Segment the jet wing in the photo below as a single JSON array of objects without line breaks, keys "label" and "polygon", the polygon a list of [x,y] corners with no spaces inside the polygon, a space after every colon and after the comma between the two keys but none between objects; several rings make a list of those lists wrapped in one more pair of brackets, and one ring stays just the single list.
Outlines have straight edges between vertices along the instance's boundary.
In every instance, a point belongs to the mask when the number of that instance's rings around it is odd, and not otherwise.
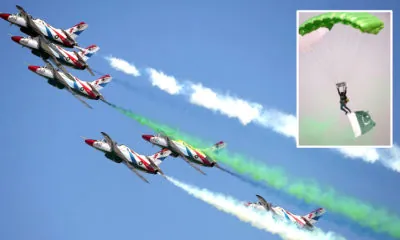
[{"label": "jet wing", "polygon": [[149,181],[141,175],[129,161],[125,161],[124,159],[124,161],[127,167],[131,170],[140,178],[144,181],[144,182],[149,183]]},{"label": "jet wing", "polygon": [[85,65],[85,66],[89,73],[93,76],[95,76],[95,75],[90,67],[84,59],[83,61],[83,59],[75,50],[74,52],[76,56],[83,65]]},{"label": "jet wing", "polygon": [[[64,67],[57,59],[54,55],[53,52],[53,51],[58,53],[61,57],[63,55],[54,47],[52,43],[51,43],[41,35],[39,35],[37,39],[38,39],[39,48],[43,50],[46,54],[50,56],[53,61],[57,66],[60,69],[69,77],[73,80],[75,79],[71,78],[69,73]],[[47,63],[47,62],[44,58],[43,60]]]},{"label": "jet wing", "polygon": [[[55,58],[53,53],[52,50],[56,50],[49,44],[49,40],[48,42],[44,37],[40,35],[41,36],[35,37],[37,38],[34,38],[38,40],[39,48],[41,49],[49,55],[50,57]],[[55,61],[59,62],[56,60],[55,60]],[[56,52],[58,52],[57,50]]]},{"label": "jet wing", "polygon": [[29,15],[27,13],[21,6],[17,5],[16,6],[16,7],[20,12],[22,15]]},{"label": "jet wing", "polygon": [[204,175],[206,175],[201,169],[196,166],[188,159],[187,158],[180,150],[170,138],[166,136],[167,143],[171,150],[179,155],[183,159],[191,166],[198,171]]},{"label": "jet wing", "polygon": [[267,211],[271,211],[271,210],[273,211],[271,203],[268,203],[264,198],[259,195],[256,195],[256,196],[263,207],[265,207]]},{"label": "jet wing", "polygon": [[315,227],[305,218],[303,216],[302,218],[306,224],[307,227],[312,229],[313,228]]},{"label": "jet wing", "polygon": [[87,82],[87,86],[88,84],[89,86],[90,87],[92,92],[93,92],[97,95],[104,99],[103,97],[97,89],[93,86],[92,85],[90,82]]},{"label": "jet wing", "polygon": [[87,107],[91,109],[93,109],[87,102],[82,99],[77,95],[73,92],[69,90],[70,93],[83,104]]},{"label": "jet wing", "polygon": [[[66,71],[63,71],[70,80],[75,81],[76,81],[74,77],[67,71],[64,69]],[[49,70],[55,71],[55,69],[48,61],[44,61],[46,62],[46,68],[51,69]],[[53,72],[54,75],[55,73],[58,77],[60,77],[57,71],[56,73]]]},{"label": "jet wing", "polygon": [[116,145],[116,144],[107,133],[103,132],[101,132],[105,140],[109,145],[111,147],[111,151],[113,152],[120,158],[126,162],[129,162],[120,150]]},{"label": "jet wing", "polygon": [[[103,135],[103,136],[106,142],[110,145],[111,149],[111,150],[115,152],[116,148],[115,143],[107,133],[103,132],[100,133]],[[119,149],[118,150],[119,152]]]},{"label": "jet wing", "polygon": [[142,176],[135,168],[125,157],[108,134],[104,132],[101,132],[106,142],[110,145],[112,152],[117,155],[120,159],[122,159],[128,168],[132,171],[140,178],[147,183],[149,183],[147,179]]},{"label": "jet wing", "polygon": [[76,46],[78,46],[77,41],[76,43],[75,39],[73,39],[69,33],[62,29],[61,31],[63,32],[67,39],[71,42]]},{"label": "jet wing", "polygon": [[[47,62],[47,63],[46,67],[50,69],[52,71],[53,75],[58,82],[65,86],[66,89],[76,98],[87,107],[92,109],[92,107],[86,102],[82,99],[72,90],[68,84],[54,68],[51,64]],[[75,80],[68,72],[67,76],[75,81]]]},{"label": "jet wing", "polygon": [[160,170],[159,166],[156,165],[150,157],[146,156],[146,158],[150,163],[150,164],[154,169],[158,170],[158,171],[161,175],[165,176],[165,175],[161,169]]},{"label": "jet wing", "polygon": [[74,81],[75,81],[75,80],[65,68],[53,55],[52,59],[53,61],[61,71],[65,74],[66,74],[67,77]]},{"label": "jet wing", "polygon": [[36,24],[32,19],[31,16],[21,7],[22,6],[16,5],[16,7],[19,11],[22,17],[26,20],[27,26],[28,27],[32,29],[35,33],[41,36],[43,36],[43,34]]},{"label": "jet wing", "polygon": [[[64,85],[64,86],[69,89],[68,90],[72,91],[72,90],[68,84],[67,83],[53,66],[48,62],[47,61],[46,68],[48,68],[52,71],[53,75],[57,81]],[[72,80],[75,81],[75,79],[69,74],[66,75]]]}]

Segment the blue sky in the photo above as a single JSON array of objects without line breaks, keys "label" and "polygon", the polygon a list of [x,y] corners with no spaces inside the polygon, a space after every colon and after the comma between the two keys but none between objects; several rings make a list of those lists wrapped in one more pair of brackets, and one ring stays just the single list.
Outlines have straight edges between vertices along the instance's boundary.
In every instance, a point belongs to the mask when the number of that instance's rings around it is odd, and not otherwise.
[{"label": "blue sky", "polygon": [[[321,184],[328,184],[343,192],[377,205],[384,206],[400,216],[400,195],[395,183],[399,181],[399,174],[377,163],[369,164],[359,159],[347,159],[335,152],[323,149],[297,149],[294,140],[252,124],[244,126],[237,121],[192,105],[183,97],[174,97],[151,86],[145,75],[135,78],[112,69],[104,58],[110,55],[128,60],[140,68],[153,67],[182,80],[190,80],[284,112],[292,114],[296,113],[296,9],[393,9],[396,14],[395,1],[350,1],[309,1],[305,4],[287,1],[272,4],[265,1],[220,1],[195,2],[171,1],[112,1],[107,3],[71,1],[64,5],[53,1],[32,2],[22,1],[18,3],[34,16],[39,17],[60,28],[68,28],[83,20],[90,26],[78,39],[82,46],[97,44],[102,49],[89,60],[92,68],[129,82],[133,88],[129,89],[112,82],[102,92],[110,101],[153,119],[179,128],[196,136],[212,141],[225,140],[229,145],[229,149],[281,167],[297,177],[317,179]],[[6,239],[93,239],[162,237],[166,239],[245,239],[279,239],[237,220],[190,196],[158,176],[145,176],[151,181],[150,185],[144,184],[125,167],[109,161],[100,153],[88,147],[79,136],[101,138],[100,131],[105,131],[119,142],[127,144],[139,153],[152,154],[157,150],[142,140],[141,135],[152,131],[100,103],[90,104],[96,109],[88,110],[66,92],[57,90],[27,69],[27,64],[42,65],[41,60],[11,41],[7,33],[24,36],[17,29],[2,21],[3,35],[0,39],[3,86],[0,90],[2,135],[3,159],[0,163],[1,226],[0,237]],[[206,169],[208,176],[202,176],[179,159],[166,159],[162,166],[165,172],[183,181],[218,192],[229,194],[241,200],[255,200],[255,194],[261,194],[271,201],[299,214],[306,213],[319,206],[307,204],[271,189],[262,191],[214,169]],[[329,213],[317,225],[323,229],[335,231],[350,239],[390,239],[386,234],[374,234],[371,230],[360,227],[339,215]],[[1,12],[15,12],[15,2],[7,1],[2,6]],[[86,71],[71,72],[82,80],[95,80]],[[398,98],[394,81],[394,110]],[[394,143],[399,129],[394,125]],[[394,124],[398,119],[398,112],[394,111]],[[394,31],[394,43],[398,37]],[[394,25],[398,22],[395,14]]]}]

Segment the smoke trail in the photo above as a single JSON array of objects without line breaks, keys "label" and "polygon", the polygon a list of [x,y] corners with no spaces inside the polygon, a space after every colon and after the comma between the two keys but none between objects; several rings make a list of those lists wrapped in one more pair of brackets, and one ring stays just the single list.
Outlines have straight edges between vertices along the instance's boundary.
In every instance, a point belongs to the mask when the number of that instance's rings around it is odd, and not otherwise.
[{"label": "smoke trail", "polygon": [[[295,115],[290,114],[274,109],[267,109],[259,103],[249,101],[229,94],[218,92],[199,83],[195,83],[188,81],[181,83],[174,77],[152,68],[147,68],[146,71],[149,76],[151,84],[172,95],[183,95],[188,96],[190,103],[219,113],[230,118],[236,118],[244,125],[251,123],[271,130],[283,136],[296,140],[297,134],[297,119]],[[350,147],[340,148],[331,150],[338,152],[346,158],[354,159],[360,157],[363,161],[371,163],[380,162],[386,167],[400,173],[400,158],[398,153],[400,149],[398,145],[393,145],[394,150],[389,149],[385,149]],[[139,76],[139,73],[135,74],[135,66],[122,59],[111,57],[106,57],[106,59],[114,69],[133,76]],[[313,40],[318,42],[318,38],[323,36],[323,32],[320,36]]]},{"label": "smoke trail", "polygon": [[132,64],[122,59],[109,56],[110,57],[105,57],[106,60],[108,60],[111,66],[112,67],[117,70],[120,71],[124,72],[126,74],[131,75],[135,77],[137,77],[141,75],[139,70]]},{"label": "smoke trail", "polygon": [[[261,190],[266,193],[270,196],[272,194],[280,199],[284,199],[285,202],[290,202],[295,204],[301,208],[308,208],[307,203],[303,200],[298,199],[291,195],[288,195],[283,192],[265,185],[260,182],[255,181],[246,177],[229,171],[224,169],[227,173]],[[343,217],[336,215],[330,215],[329,221],[338,225],[346,226],[350,229],[355,233],[357,233],[360,238],[366,237],[376,239],[383,237],[379,234],[370,229],[367,229],[359,225],[359,224],[348,219],[343,219]]]},{"label": "smoke trail", "polygon": [[[238,154],[231,154],[225,150],[221,150],[216,157],[211,151],[207,153],[220,162],[230,167],[241,174],[245,174],[256,180],[268,185],[276,189],[281,190],[299,199],[322,206],[333,212],[341,214],[355,221],[363,226],[369,227],[377,232],[385,232],[394,237],[400,238],[400,218],[386,209],[371,205],[355,198],[338,193],[332,187],[323,187],[313,180],[305,180],[297,179],[289,180],[288,175],[281,169],[275,167],[271,167],[264,163],[260,163],[242,155]],[[181,139],[199,148],[205,148],[213,144],[192,137],[168,126],[157,123],[110,103],[111,106],[125,115],[152,129],[156,132],[162,132],[174,138]]]},{"label": "smoke trail", "polygon": [[238,179],[255,187],[261,188],[265,190],[266,186],[260,183],[247,178],[246,177],[230,171],[222,167],[219,168],[219,169]]},{"label": "smoke trail", "polygon": [[148,74],[149,74],[151,79],[153,79],[152,82],[152,86],[156,86],[160,88],[162,90],[172,95],[180,94],[183,88],[183,86],[178,83],[175,78],[169,76],[161,72],[159,72],[151,68],[147,68],[149,69],[146,69]]},{"label": "smoke trail", "polygon": [[307,239],[308,240],[313,239],[317,240],[324,239],[328,240],[332,239],[346,239],[331,232],[325,233],[318,229],[313,232],[308,232],[300,229],[291,224],[283,222],[284,221],[275,220],[269,212],[256,211],[245,206],[239,201],[231,197],[218,193],[214,193],[206,189],[201,189],[181,182],[171,177],[165,177],[172,183],[196,198],[201,200],[213,206],[217,209],[235,216],[242,221],[246,222],[259,229],[267,231],[273,234],[276,234],[286,239],[297,240]]}]

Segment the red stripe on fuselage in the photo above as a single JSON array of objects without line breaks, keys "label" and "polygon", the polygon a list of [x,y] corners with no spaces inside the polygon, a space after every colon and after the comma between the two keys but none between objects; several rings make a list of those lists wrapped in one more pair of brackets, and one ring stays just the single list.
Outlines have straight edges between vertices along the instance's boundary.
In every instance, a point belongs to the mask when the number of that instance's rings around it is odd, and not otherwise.
[{"label": "red stripe on fuselage", "polygon": [[299,223],[302,225],[303,225],[305,224],[291,213],[291,212],[284,210],[285,212],[293,218]]},{"label": "red stripe on fuselage", "polygon": [[91,89],[86,86],[85,83],[76,78],[74,79],[78,82],[79,82],[88,95],[93,98],[96,98],[96,96]]},{"label": "red stripe on fuselage", "polygon": [[130,152],[140,160],[147,169],[145,169],[151,172],[155,172],[155,170],[146,162],[148,161],[146,161],[140,157],[141,156],[130,149],[129,150]]},{"label": "red stripe on fuselage", "polygon": [[71,46],[71,45],[67,38],[65,37],[54,28],[50,25],[47,23],[46,23],[49,28],[54,31],[59,38],[65,45],[70,46]]},{"label": "red stripe on fuselage", "polygon": [[206,158],[206,157],[201,154],[194,149],[192,149],[195,153],[196,155],[200,157],[200,158],[203,162],[204,164],[212,166],[211,165],[211,164]]},{"label": "red stripe on fuselage", "polygon": [[68,56],[71,61],[73,62],[76,67],[81,68],[83,67],[78,60],[79,59],[74,58],[70,53],[69,55],[69,52],[65,50],[58,46],[57,45],[58,50],[59,50],[63,53]]}]

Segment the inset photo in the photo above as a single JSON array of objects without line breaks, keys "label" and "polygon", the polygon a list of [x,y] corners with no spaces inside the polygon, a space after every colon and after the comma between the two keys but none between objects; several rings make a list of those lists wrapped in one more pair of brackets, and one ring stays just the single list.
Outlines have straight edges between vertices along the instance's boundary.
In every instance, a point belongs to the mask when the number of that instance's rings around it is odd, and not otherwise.
[{"label": "inset photo", "polygon": [[392,121],[393,117],[392,108],[393,103],[392,44],[392,11],[388,10],[374,11],[370,10],[356,11],[328,11],[298,10],[297,15],[297,111],[298,127],[297,148],[336,148],[350,146],[357,146],[381,148],[388,148],[392,146],[393,138]]}]

